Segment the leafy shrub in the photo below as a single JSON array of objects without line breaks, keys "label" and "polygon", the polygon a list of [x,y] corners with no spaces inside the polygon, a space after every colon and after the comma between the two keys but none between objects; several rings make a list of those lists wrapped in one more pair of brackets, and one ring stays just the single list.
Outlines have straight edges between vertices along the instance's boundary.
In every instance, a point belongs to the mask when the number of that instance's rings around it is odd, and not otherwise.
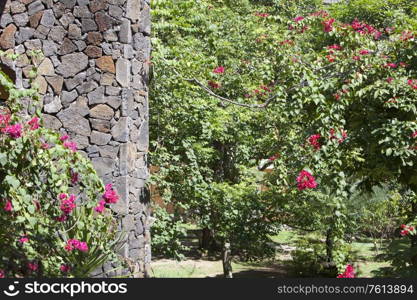
[{"label": "leafy shrub", "polygon": [[0,83],[11,95],[0,111],[0,272],[2,277],[85,277],[106,261],[119,261],[117,253],[121,236],[118,232],[117,223],[108,206],[117,202],[118,196],[109,184],[104,187],[88,159],[77,153],[76,143],[70,141],[69,136],[61,136],[57,133],[42,127],[41,113],[38,107],[38,97],[34,89],[24,90],[17,90],[12,82],[4,73],[0,71]]},{"label": "leafy shrub", "polygon": [[151,229],[152,239],[152,248],[153,254],[157,256],[160,255],[166,257],[170,257],[175,259],[180,260],[184,258],[184,252],[189,249],[181,243],[181,239],[186,236],[186,230],[184,226],[182,226],[183,222],[179,219],[176,219],[173,214],[168,213],[164,208],[157,206],[153,207],[153,216],[155,220]]}]

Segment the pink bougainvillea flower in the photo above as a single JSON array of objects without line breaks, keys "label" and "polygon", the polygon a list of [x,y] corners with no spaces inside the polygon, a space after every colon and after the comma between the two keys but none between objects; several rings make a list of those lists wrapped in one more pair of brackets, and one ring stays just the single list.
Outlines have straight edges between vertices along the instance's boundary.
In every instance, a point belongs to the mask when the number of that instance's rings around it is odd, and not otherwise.
[{"label": "pink bougainvillea flower", "polygon": [[307,189],[312,189],[317,187],[317,184],[314,177],[307,171],[306,170],[302,170],[296,179],[297,183],[298,183],[297,186],[300,191]]},{"label": "pink bougainvillea flower", "polygon": [[391,83],[394,79],[395,78],[389,77],[385,80],[389,83]]},{"label": "pink bougainvillea flower", "polygon": [[0,268],[0,278],[5,278],[5,274],[4,270],[1,270]]},{"label": "pink bougainvillea flower", "polygon": [[393,68],[397,68],[397,64],[393,63],[388,63],[384,66],[386,67]]},{"label": "pink bougainvillea flower", "polygon": [[407,229],[403,229],[405,230],[400,231],[400,235],[403,236],[405,236],[409,234],[409,231]]},{"label": "pink bougainvillea flower", "polygon": [[265,18],[269,16],[269,14],[267,13],[256,12],[254,15],[260,17]]},{"label": "pink bougainvillea flower", "polygon": [[19,241],[19,242],[23,244],[24,243],[30,242],[29,241],[29,240],[27,236],[24,236],[20,238]]},{"label": "pink bougainvillea flower", "polygon": [[407,83],[408,85],[414,89],[417,89],[417,80],[409,79],[408,78]]},{"label": "pink bougainvillea flower", "polygon": [[322,147],[321,146],[318,140],[322,137],[321,136],[320,134],[313,134],[315,135],[311,135],[308,139],[308,141],[312,147],[316,150],[318,150]]},{"label": "pink bougainvillea flower", "polygon": [[68,215],[76,208],[75,199],[75,195],[71,194],[68,198],[62,199],[60,207],[61,211],[65,214]]},{"label": "pink bougainvillea flower", "polygon": [[[416,131],[412,133],[411,136],[412,138],[416,138],[417,136],[417,131]],[[405,226],[405,225],[404,224],[404,226]]]},{"label": "pink bougainvillea flower", "polygon": [[113,203],[117,203],[119,199],[119,197],[116,192],[112,187],[112,184],[107,184],[105,187],[105,192],[102,197],[106,203],[110,204]]},{"label": "pink bougainvillea flower", "polygon": [[225,68],[223,66],[220,66],[216,67],[213,71],[213,73],[219,74],[223,74],[225,72]]},{"label": "pink bougainvillea flower", "polygon": [[270,161],[273,161],[279,158],[280,157],[280,153],[279,155],[278,153],[274,155],[269,158]]},{"label": "pink bougainvillea flower", "polygon": [[41,146],[42,149],[46,149],[45,150],[50,148],[50,145],[47,143],[42,143]]},{"label": "pink bougainvillea flower", "polygon": [[65,141],[69,139],[69,136],[68,135],[64,135],[60,137],[60,141]]},{"label": "pink bougainvillea flower", "polygon": [[0,127],[4,127],[8,126],[11,118],[11,115],[10,114],[6,114],[0,113]]},{"label": "pink bougainvillea flower", "polygon": [[30,130],[35,130],[39,128],[40,127],[39,122],[39,118],[37,117],[35,117],[31,119],[28,123],[29,127],[30,125]]},{"label": "pink bougainvillea flower", "polygon": [[[342,129],[341,130],[341,138],[337,140],[339,144],[344,142],[346,140],[348,136],[346,131]],[[334,139],[338,138],[336,136],[336,132],[332,127],[330,130],[330,139]]]},{"label": "pink bougainvillea flower", "polygon": [[331,55],[326,55],[326,57],[329,63],[330,62],[334,62],[335,61],[335,57]]},{"label": "pink bougainvillea flower", "polygon": [[64,214],[60,216],[55,218],[56,221],[60,222],[64,222],[68,220],[68,216]]},{"label": "pink bougainvillea flower", "polygon": [[208,84],[209,86],[214,89],[219,89],[221,87],[220,84],[210,80],[209,79]]},{"label": "pink bougainvillea flower", "polygon": [[11,201],[9,200],[7,200],[5,205],[4,208],[5,211],[9,212],[13,211],[13,206]]},{"label": "pink bougainvillea flower", "polygon": [[85,242],[80,242],[78,248],[76,248],[80,251],[84,252],[88,252],[89,249],[87,243]]},{"label": "pink bougainvillea flower", "polygon": [[104,209],[105,211],[105,207],[106,201],[104,200],[100,200],[98,205],[96,206],[94,210],[99,213],[103,213]]},{"label": "pink bougainvillea flower", "polygon": [[3,131],[3,132],[7,134],[12,138],[16,139],[21,137],[22,133],[22,129],[23,127],[20,123],[13,125],[9,125],[4,128]]},{"label": "pink bougainvillea flower", "polygon": [[366,55],[370,53],[370,51],[365,49],[363,49],[359,51],[359,54],[362,55]]},{"label": "pink bougainvillea flower", "polygon": [[303,16],[298,16],[294,18],[293,21],[298,23],[299,22],[305,19],[304,18]]},{"label": "pink bougainvillea flower", "polygon": [[66,264],[62,264],[60,267],[60,271],[66,273],[68,273],[71,269],[71,267],[70,266]]},{"label": "pink bougainvillea flower", "polygon": [[358,61],[360,60],[360,57],[358,56],[353,56],[352,59]]},{"label": "pink bougainvillea flower", "polygon": [[345,271],[337,276],[337,278],[355,278],[355,271],[352,265],[348,264],[346,267]]},{"label": "pink bougainvillea flower", "polygon": [[88,247],[86,242],[82,242],[76,239],[69,239],[66,244],[64,248],[68,251],[78,250],[84,252],[88,252]]},{"label": "pink bougainvillea flower", "polygon": [[294,41],[292,40],[286,39],[288,40],[284,40],[278,43],[281,45],[294,45]]},{"label": "pink bougainvillea flower", "polygon": [[336,19],[332,18],[324,21],[322,21],[322,23],[324,27],[324,31],[327,32],[331,32],[333,29],[333,23],[336,21],[334,20]]},{"label": "pink bougainvillea flower", "polygon": [[328,48],[326,49],[337,50],[339,51],[343,49],[342,48],[341,46],[337,44],[334,44],[326,47]]},{"label": "pink bougainvillea flower", "polygon": [[60,193],[62,194],[58,194],[60,195],[58,196],[60,200],[63,200],[67,198],[68,196],[68,195],[64,193]]},{"label": "pink bougainvillea flower", "polygon": [[399,227],[403,230],[400,231],[400,235],[402,236],[406,236],[410,234],[411,235],[415,235],[416,231],[415,233],[415,228],[414,226],[410,226],[403,224]]},{"label": "pink bougainvillea flower", "polygon": [[30,262],[27,264],[27,268],[31,271],[34,272],[38,270],[39,266],[36,262]]},{"label": "pink bougainvillea flower", "polygon": [[69,149],[74,152],[76,152],[78,148],[77,147],[77,143],[68,141],[65,141],[63,145],[65,148]]}]

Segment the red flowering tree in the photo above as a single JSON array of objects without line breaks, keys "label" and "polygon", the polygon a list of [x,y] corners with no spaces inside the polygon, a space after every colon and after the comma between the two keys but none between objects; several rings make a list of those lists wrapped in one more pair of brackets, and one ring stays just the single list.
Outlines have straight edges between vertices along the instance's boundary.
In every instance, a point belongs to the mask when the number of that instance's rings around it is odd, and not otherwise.
[{"label": "red flowering tree", "polygon": [[[316,1],[289,1],[269,2],[266,6],[246,5],[235,9],[208,0],[197,4],[187,1],[177,7],[167,0],[159,3],[157,7],[159,18],[165,23],[157,28],[154,57],[156,79],[154,89],[154,124],[158,127],[153,136],[155,148],[154,161],[161,165],[160,186],[166,189],[169,197],[182,204],[187,201],[206,221],[212,209],[209,191],[214,182],[224,182],[231,186],[242,181],[244,170],[254,167],[261,158],[271,157],[275,169],[269,178],[268,188],[263,194],[283,223],[324,228],[326,236],[326,260],[336,264],[340,274],[346,266],[347,256],[343,251],[344,235],[351,214],[355,213],[349,206],[349,187],[359,180],[366,189],[376,184],[395,181],[416,191],[417,178],[413,166],[416,162],[416,65],[416,46],[415,33],[406,27],[380,27],[355,18],[344,24],[324,11],[306,12]],[[175,19],[177,11],[185,8],[197,14],[185,22],[180,16]],[[228,12],[232,10],[239,10],[240,23]],[[417,213],[417,205],[410,215],[410,227]],[[231,177],[212,176],[223,172]],[[294,15],[294,8],[303,14]],[[212,21],[209,26],[203,20]],[[193,51],[181,51],[185,47]]]},{"label": "red flowering tree", "polygon": [[[37,106],[37,95],[35,90],[17,90],[7,76],[0,72],[0,83],[8,92],[10,96],[0,110],[0,277],[85,277],[106,261],[118,261],[117,251],[119,238],[116,221],[108,208],[111,204],[117,202],[118,197],[111,185],[104,186],[89,161],[77,152],[77,145],[67,136],[60,136],[56,133],[42,127],[42,121]],[[31,116],[24,113],[23,98],[29,105],[26,112],[36,112]]]}]

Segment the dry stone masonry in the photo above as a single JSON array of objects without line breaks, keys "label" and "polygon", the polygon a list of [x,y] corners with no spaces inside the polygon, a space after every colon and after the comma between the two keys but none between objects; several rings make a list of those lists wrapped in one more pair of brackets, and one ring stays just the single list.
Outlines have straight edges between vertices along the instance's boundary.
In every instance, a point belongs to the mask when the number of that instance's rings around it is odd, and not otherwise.
[{"label": "dry stone masonry", "polygon": [[[149,68],[150,42],[150,0],[8,0],[0,22],[0,47],[7,52],[21,54],[15,63],[3,57],[3,63],[15,69],[17,86],[24,89],[36,83],[42,96],[45,126],[69,135],[77,143],[81,153],[90,158],[98,173],[106,183],[113,183],[121,197],[121,201],[113,208],[120,220],[120,225],[127,235],[123,253],[138,276],[147,276],[150,260],[150,212],[145,182],[148,176],[147,156],[148,146],[148,91],[147,87]],[[115,268],[107,263],[103,268],[105,273]],[[35,54],[32,50],[42,50],[44,59]],[[37,74],[33,72],[33,66],[37,66]],[[105,276],[99,271],[96,276]],[[114,271],[106,276],[115,275]]]}]

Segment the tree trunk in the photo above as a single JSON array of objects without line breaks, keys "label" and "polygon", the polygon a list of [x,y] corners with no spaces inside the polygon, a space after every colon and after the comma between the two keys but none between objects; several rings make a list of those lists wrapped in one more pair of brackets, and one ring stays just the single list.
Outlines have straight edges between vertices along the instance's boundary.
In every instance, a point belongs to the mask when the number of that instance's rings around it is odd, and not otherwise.
[{"label": "tree trunk", "polygon": [[333,250],[334,246],[333,233],[333,226],[332,226],[327,230],[326,235],[326,258],[328,263],[334,262],[333,261]]},{"label": "tree trunk", "polygon": [[224,276],[226,278],[233,278],[232,267],[231,261],[232,259],[230,245],[230,243],[226,241],[223,246],[222,256],[222,260]]},{"label": "tree trunk", "polygon": [[200,245],[202,249],[207,250],[212,250],[213,240],[213,235],[210,229],[208,228],[203,228],[202,233],[201,245]]}]

